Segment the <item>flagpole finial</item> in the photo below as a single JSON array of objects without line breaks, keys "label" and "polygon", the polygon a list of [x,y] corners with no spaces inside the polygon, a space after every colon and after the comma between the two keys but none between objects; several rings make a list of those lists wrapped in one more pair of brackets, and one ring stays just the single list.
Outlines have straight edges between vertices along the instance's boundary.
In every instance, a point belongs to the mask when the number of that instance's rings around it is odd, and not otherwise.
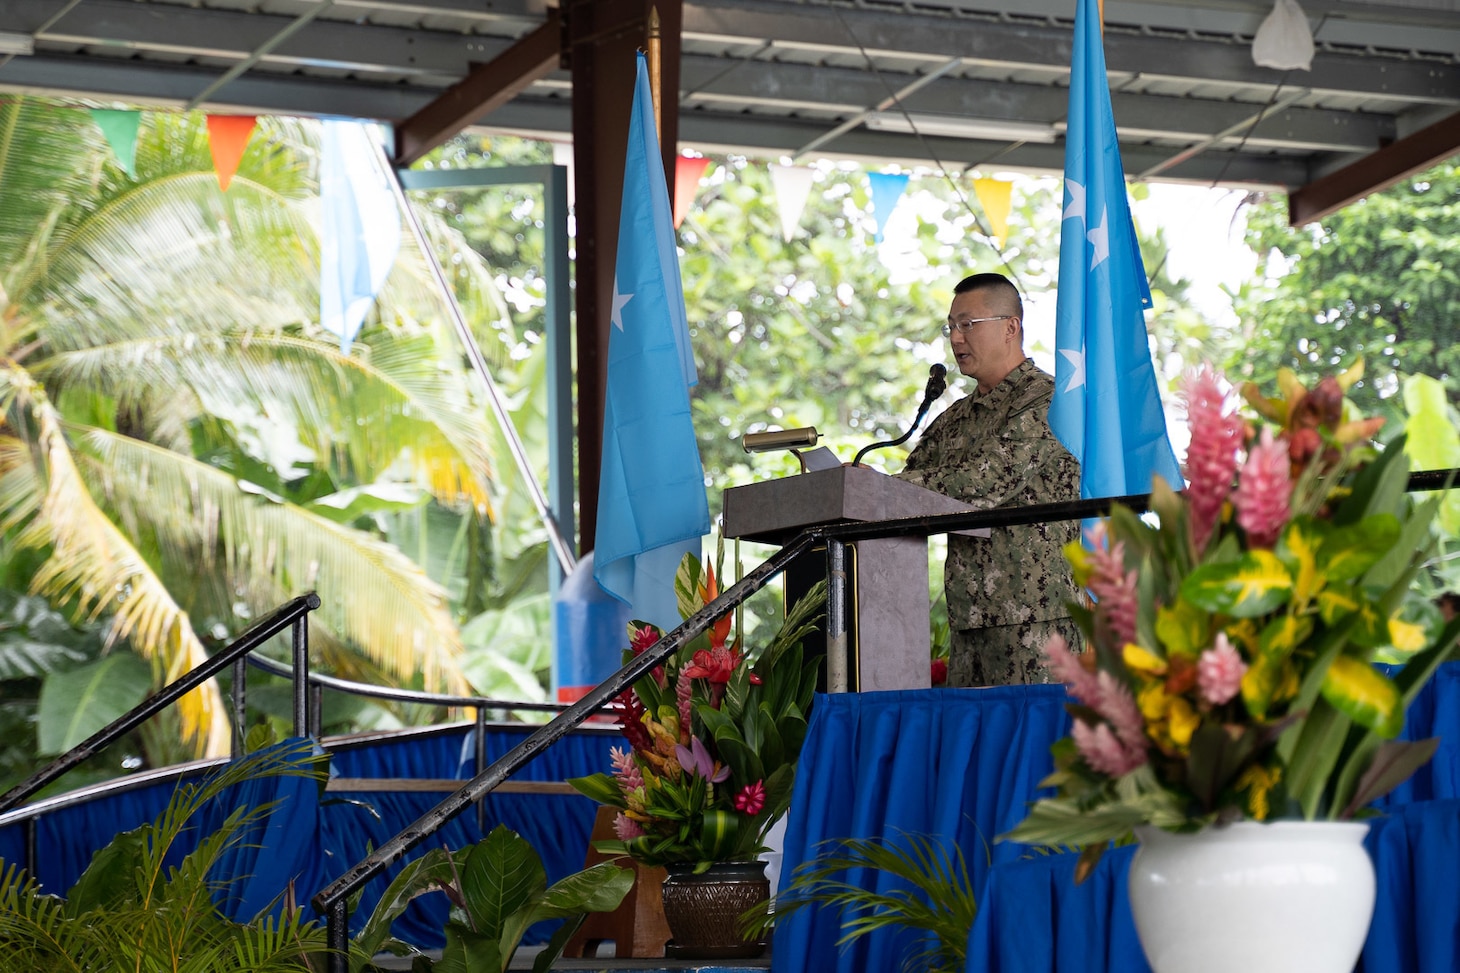
[{"label": "flagpole finial", "polygon": [[661,78],[661,23],[656,5],[650,9],[648,23],[647,54],[651,93],[654,111],[654,120],[657,139],[662,143]]}]

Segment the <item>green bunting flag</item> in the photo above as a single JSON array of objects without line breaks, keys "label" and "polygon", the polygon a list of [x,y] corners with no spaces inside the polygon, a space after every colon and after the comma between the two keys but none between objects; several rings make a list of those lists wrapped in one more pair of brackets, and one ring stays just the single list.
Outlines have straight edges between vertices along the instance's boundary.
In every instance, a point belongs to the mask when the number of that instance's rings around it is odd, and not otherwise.
[{"label": "green bunting flag", "polygon": [[119,164],[129,176],[135,178],[135,156],[137,139],[141,117],[139,111],[92,109],[90,115],[106,138]]}]

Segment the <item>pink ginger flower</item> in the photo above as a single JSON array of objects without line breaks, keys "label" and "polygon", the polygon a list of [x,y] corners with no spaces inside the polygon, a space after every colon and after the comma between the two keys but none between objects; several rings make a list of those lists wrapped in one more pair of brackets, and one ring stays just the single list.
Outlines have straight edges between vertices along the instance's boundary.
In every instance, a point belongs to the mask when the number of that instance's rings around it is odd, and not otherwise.
[{"label": "pink ginger flower", "polygon": [[1100,695],[1097,677],[1085,669],[1076,655],[1069,650],[1067,642],[1062,636],[1055,634],[1050,637],[1043,649],[1048,669],[1057,681],[1066,685],[1071,695],[1087,705],[1094,706]]},{"label": "pink ginger flower", "polygon": [[1292,489],[1288,443],[1282,439],[1274,440],[1271,429],[1263,427],[1258,445],[1252,447],[1239,475],[1239,481],[1233,497],[1237,520],[1252,546],[1269,549],[1274,545],[1291,516],[1290,500]]},{"label": "pink ginger flower", "polygon": [[646,786],[637,762],[634,758],[631,750],[622,750],[615,747],[610,750],[611,760],[615,776],[619,782],[622,790],[627,794]]},{"label": "pink ginger flower", "polygon": [[627,841],[644,835],[645,831],[640,824],[622,813],[618,813],[614,819],[613,826],[617,838],[622,841]]},{"label": "pink ginger flower", "polygon": [[1133,768],[1145,762],[1146,739],[1144,731],[1145,723],[1138,706],[1128,687],[1109,672],[1101,671],[1097,677],[1098,697],[1091,705],[1109,724],[1119,742],[1135,761]]},{"label": "pink ginger flower", "polygon": [[1201,654],[1197,664],[1197,683],[1201,698],[1214,705],[1222,705],[1234,698],[1240,692],[1242,679],[1248,668],[1238,652],[1231,644],[1224,633],[1219,633],[1216,637],[1214,646]]},{"label": "pink ginger flower", "polygon": [[1087,586],[1097,602],[1096,615],[1112,645],[1117,649],[1135,640],[1138,599],[1136,589],[1138,576],[1135,570],[1125,571],[1123,541],[1107,546],[1105,525],[1101,522],[1090,533],[1094,548],[1090,554],[1092,573]]},{"label": "pink ginger flower", "polygon": [[681,742],[687,742],[691,729],[692,697],[692,679],[686,667],[679,672],[676,687],[676,698],[679,716]]},{"label": "pink ginger flower", "polygon": [[1079,753],[1094,770],[1112,777],[1120,777],[1141,766],[1146,760],[1144,751],[1132,752],[1121,744],[1109,726],[1102,723],[1093,728],[1081,720],[1075,720],[1072,729],[1072,735]]},{"label": "pink ginger flower", "polygon": [[764,808],[766,800],[766,794],[761,780],[746,786],[737,794],[734,800],[734,805],[736,809],[750,816],[755,816]]},{"label": "pink ginger flower", "polygon": [[1186,375],[1183,385],[1190,435],[1184,475],[1188,481],[1186,493],[1192,542],[1198,552],[1204,550],[1218,522],[1222,508],[1231,492],[1237,464],[1237,454],[1245,435],[1245,425],[1235,411],[1223,412],[1226,397],[1209,365]]}]

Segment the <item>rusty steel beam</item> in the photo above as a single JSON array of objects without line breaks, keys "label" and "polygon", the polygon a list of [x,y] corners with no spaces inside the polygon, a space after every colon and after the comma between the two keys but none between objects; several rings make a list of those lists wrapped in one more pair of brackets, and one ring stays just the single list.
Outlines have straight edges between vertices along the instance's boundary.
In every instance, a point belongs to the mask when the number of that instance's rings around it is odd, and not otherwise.
[{"label": "rusty steel beam", "polygon": [[548,8],[546,21],[489,62],[474,65],[466,76],[396,127],[394,165],[405,168],[487,114],[511,100],[533,83],[557,68],[562,60],[562,23],[557,8]]},{"label": "rusty steel beam", "polygon": [[1387,188],[1409,176],[1439,163],[1460,151],[1460,111],[1396,141],[1347,166],[1314,181],[1289,195],[1289,220],[1292,227],[1314,222],[1370,194]]}]

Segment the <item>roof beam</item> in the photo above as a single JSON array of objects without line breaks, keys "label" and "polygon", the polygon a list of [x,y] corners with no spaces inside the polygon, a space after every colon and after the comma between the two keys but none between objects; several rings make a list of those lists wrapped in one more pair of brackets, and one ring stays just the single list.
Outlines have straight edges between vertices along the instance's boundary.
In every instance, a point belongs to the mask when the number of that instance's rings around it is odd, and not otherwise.
[{"label": "roof beam", "polygon": [[395,165],[408,166],[434,148],[449,140],[467,126],[506,103],[560,65],[562,50],[562,25],[557,8],[550,8],[545,22],[488,63],[473,66],[466,76],[396,128]]},{"label": "roof beam", "polygon": [[1319,220],[1371,193],[1383,190],[1416,173],[1439,163],[1460,152],[1460,111],[1391,144],[1290,194],[1289,199],[1289,221],[1294,226]]}]

